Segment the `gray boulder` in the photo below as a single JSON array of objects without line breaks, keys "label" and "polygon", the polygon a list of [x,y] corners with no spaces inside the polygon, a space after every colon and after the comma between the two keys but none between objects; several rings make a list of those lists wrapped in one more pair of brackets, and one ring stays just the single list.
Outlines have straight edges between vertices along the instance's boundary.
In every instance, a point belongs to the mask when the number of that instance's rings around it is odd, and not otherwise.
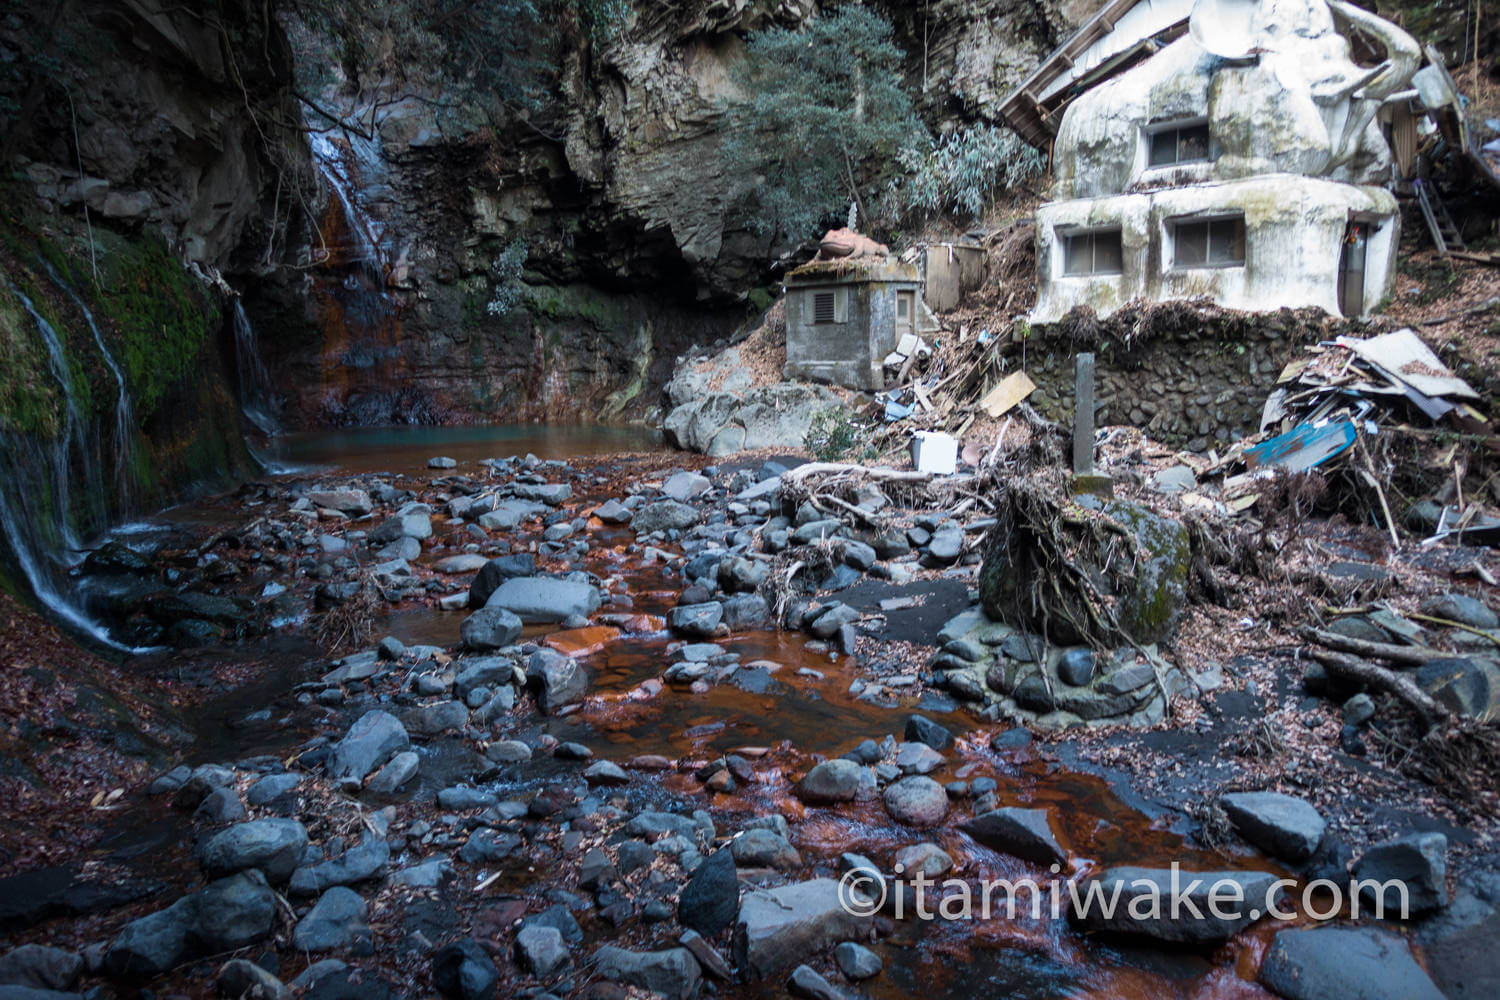
[{"label": "gray boulder", "polygon": [[549,979],[571,965],[571,955],[563,939],[562,933],[554,927],[532,923],[524,926],[516,934],[514,946],[517,960],[522,969],[543,980]]},{"label": "gray boulder", "polygon": [[392,794],[410,781],[418,773],[420,766],[420,756],[416,753],[409,750],[397,754],[368,780],[365,787],[370,791],[379,794]]},{"label": "gray boulder", "polygon": [[834,952],[835,962],[844,976],[851,980],[860,980],[870,978],[880,973],[883,966],[882,960],[870,949],[854,942],[845,942],[838,945]]},{"label": "gray boulder", "polygon": [[961,824],[961,828],[979,843],[1005,853],[1039,865],[1064,864],[1068,855],[1058,841],[1051,827],[1047,809],[1005,807],[978,815]]},{"label": "gray boulder", "polygon": [[491,510],[479,515],[477,522],[480,527],[487,531],[508,531],[529,520],[545,513],[548,509],[546,505],[525,500],[516,499],[500,502]]},{"label": "gray boulder", "polygon": [[866,939],[874,917],[852,914],[841,900],[839,884],[833,879],[821,878],[768,889],[759,889],[748,892],[742,901],[734,932],[734,955],[743,975],[750,979],[762,979],[784,971],[842,941]]},{"label": "gray boulder", "polygon": [[[1170,942],[1197,944],[1222,942],[1263,915],[1277,876],[1266,872],[1210,871],[1206,872],[1117,866],[1087,880],[1079,892],[1082,899],[1092,898],[1097,902],[1071,914],[1075,921],[1092,930],[1135,934]],[[1218,891],[1217,913],[1208,905],[1211,892]],[[1279,886],[1274,890],[1278,900],[1285,890]]]},{"label": "gray boulder", "polygon": [[610,945],[598,948],[593,957],[593,972],[604,980],[640,988],[670,1000],[689,1000],[697,995],[701,982],[701,972],[697,961],[687,948],[681,947],[649,952],[636,952]]},{"label": "gray boulder", "polygon": [[232,959],[221,968],[216,979],[218,995],[235,1000],[289,1000],[292,995],[291,990],[275,976],[247,959]]},{"label": "gray boulder", "polygon": [[38,944],[27,944],[11,950],[0,957],[0,984],[23,986],[37,989],[63,991],[71,989],[82,971],[84,963],[82,956],[74,952]]},{"label": "gray boulder", "polygon": [[1421,605],[1421,613],[1482,629],[1494,629],[1500,626],[1500,616],[1483,602],[1470,596],[1454,593],[1446,593],[1426,598]]},{"label": "gray boulder", "polygon": [[1306,929],[1290,928],[1277,932],[1260,970],[1260,982],[1287,1000],[1442,1000],[1443,995],[1414,959],[1407,944],[1397,936],[1372,928],[1327,927]]},{"label": "gray boulder", "polygon": [[737,866],[753,868],[771,868],[779,870],[788,870],[801,866],[802,859],[799,853],[786,838],[769,829],[748,829],[735,838],[730,845],[732,856]]},{"label": "gray boulder", "polygon": [[1326,826],[1325,820],[1315,808],[1304,800],[1277,792],[1240,792],[1221,796],[1220,804],[1239,832],[1254,845],[1274,856],[1295,862],[1305,861],[1313,855],[1322,839]]},{"label": "gray boulder", "polygon": [[702,516],[696,507],[672,499],[654,501],[637,511],[631,521],[631,526],[638,535],[643,535],[661,531],[682,530],[696,525]]},{"label": "gray boulder", "polygon": [[464,704],[451,700],[444,700],[423,705],[413,706],[402,713],[401,721],[405,729],[410,733],[425,737],[430,737],[452,730],[461,730],[468,721],[469,711]]},{"label": "gray boulder", "polygon": [[530,553],[518,553],[488,560],[471,581],[467,606],[472,609],[482,608],[496,589],[506,580],[513,578],[535,576],[535,557]]},{"label": "gray boulder", "polygon": [[362,516],[371,512],[374,507],[367,490],[351,489],[318,490],[307,493],[305,498],[316,507],[333,510],[354,516]]},{"label": "gray boulder", "polygon": [[920,828],[934,826],[941,822],[947,814],[949,806],[947,794],[943,787],[934,780],[924,776],[908,776],[893,783],[885,790],[883,798],[887,810],[894,819],[909,826]]},{"label": "gray boulder", "polygon": [[433,984],[441,995],[459,1000],[493,1000],[499,976],[496,967],[480,944],[472,938],[466,938],[446,946],[435,953],[432,962]]},{"label": "gray boulder", "polygon": [[1404,886],[1409,913],[1415,915],[1446,907],[1449,901],[1446,879],[1447,838],[1439,832],[1408,834],[1371,847],[1360,859],[1355,869],[1362,901],[1369,905],[1382,898],[1388,916],[1405,917],[1400,911],[1400,887]]},{"label": "gray boulder", "polygon": [[530,682],[538,688],[538,703],[543,712],[553,714],[567,706],[581,701],[587,689],[587,673],[574,659],[548,649],[542,649],[533,654],[528,665],[527,671]]},{"label": "gray boulder", "polygon": [[710,937],[720,932],[734,921],[739,904],[739,886],[735,862],[729,849],[721,849],[708,856],[696,869],[679,896],[678,917],[683,926]]},{"label": "gray boulder", "polygon": [[385,838],[367,836],[359,844],[335,858],[312,865],[299,868],[292,875],[287,889],[291,895],[316,896],[334,885],[348,885],[372,879],[384,873],[390,858],[390,850]]},{"label": "gray boulder", "polygon": [[249,871],[216,881],[192,897],[193,922],[188,930],[188,942],[198,953],[212,954],[241,949],[271,933],[277,914],[277,903],[275,895],[259,872]]},{"label": "gray boulder", "polygon": [[711,481],[706,477],[696,473],[687,471],[680,471],[670,476],[663,484],[661,490],[667,497],[679,502],[686,502],[711,489]]},{"label": "gray boulder", "polygon": [[388,712],[377,709],[369,711],[357,721],[330,754],[327,768],[328,776],[336,780],[347,778],[360,781],[395,754],[410,747],[409,737],[401,722]]},{"label": "gray boulder", "polygon": [[211,878],[218,878],[251,868],[258,869],[273,883],[286,881],[295,869],[308,842],[307,830],[296,820],[288,818],[263,818],[235,825],[214,835],[203,847],[201,861],[205,874]]},{"label": "gray boulder", "polygon": [[676,633],[692,637],[702,638],[713,637],[723,617],[723,607],[715,601],[695,604],[681,605],[671,608],[667,615],[667,625]]},{"label": "gray boulder", "polygon": [[601,603],[599,591],[592,585],[578,581],[539,576],[507,578],[488,598],[485,608],[501,608],[515,614],[525,623],[560,623],[573,616],[589,617],[598,609]]},{"label": "gray boulder", "polygon": [[513,644],[523,631],[523,621],[507,608],[486,606],[474,612],[465,619],[460,627],[461,642],[466,649],[480,652],[498,649]]},{"label": "gray boulder", "polygon": [[524,500],[540,502],[550,506],[557,506],[568,501],[572,496],[572,489],[567,483],[557,484],[550,483],[538,484],[521,483],[514,486],[513,490],[516,496]]},{"label": "gray boulder", "polygon": [[819,763],[812,768],[797,785],[796,790],[798,797],[809,803],[825,803],[851,801],[871,782],[866,768],[853,761],[840,758]]},{"label": "gray boulder", "polygon": [[312,908],[297,924],[293,933],[293,944],[300,950],[310,952],[328,951],[347,946],[358,938],[370,936],[370,929],[366,921],[368,909],[364,899],[359,894],[343,886],[337,886],[327,890]]},{"label": "gray boulder", "polygon": [[194,919],[192,897],[185,897],[164,909],[126,923],[105,951],[104,968],[113,976],[121,978],[144,978],[166,972],[186,958],[189,950],[188,933]]}]

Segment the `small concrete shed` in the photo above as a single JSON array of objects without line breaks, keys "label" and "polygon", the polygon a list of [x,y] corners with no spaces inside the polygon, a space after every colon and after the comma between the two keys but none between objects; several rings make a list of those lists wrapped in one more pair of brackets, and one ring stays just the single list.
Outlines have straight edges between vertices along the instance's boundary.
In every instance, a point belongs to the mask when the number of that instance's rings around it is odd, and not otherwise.
[{"label": "small concrete shed", "polygon": [[786,279],[787,351],[785,377],[827,383],[863,390],[885,389],[883,362],[906,334],[919,334],[928,328],[922,296],[923,283],[917,266],[889,257],[864,257],[812,262],[789,273]]}]

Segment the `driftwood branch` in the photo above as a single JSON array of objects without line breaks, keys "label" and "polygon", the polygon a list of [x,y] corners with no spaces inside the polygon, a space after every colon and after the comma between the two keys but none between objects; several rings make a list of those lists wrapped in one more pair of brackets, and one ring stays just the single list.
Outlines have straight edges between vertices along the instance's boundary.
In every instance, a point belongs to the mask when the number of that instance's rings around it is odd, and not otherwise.
[{"label": "driftwood branch", "polygon": [[1434,660],[1450,658],[1454,654],[1425,647],[1399,645],[1358,639],[1311,627],[1301,627],[1297,631],[1304,640],[1330,649],[1363,657],[1374,658],[1407,665],[1420,665]]},{"label": "driftwood branch", "polygon": [[1393,671],[1354,657],[1326,650],[1312,650],[1311,655],[1333,675],[1343,679],[1361,683],[1393,695],[1413,708],[1432,726],[1450,720],[1450,712],[1420,689],[1412,680]]}]

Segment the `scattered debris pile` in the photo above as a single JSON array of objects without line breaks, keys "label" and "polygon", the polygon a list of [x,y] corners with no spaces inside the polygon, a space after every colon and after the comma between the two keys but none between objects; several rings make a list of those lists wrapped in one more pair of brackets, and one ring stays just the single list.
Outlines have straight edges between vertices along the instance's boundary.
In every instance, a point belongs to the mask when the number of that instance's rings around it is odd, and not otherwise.
[{"label": "scattered debris pile", "polygon": [[[1468,383],[1453,374],[1410,328],[1365,339],[1343,336],[1307,348],[1305,355],[1287,365],[1266,401],[1259,434],[1236,443],[1201,472],[1214,472],[1243,464],[1244,471],[1224,480],[1224,495],[1230,509],[1239,512],[1250,505],[1245,499],[1259,494],[1271,469],[1295,474],[1338,464],[1353,469],[1358,480],[1377,497],[1382,520],[1398,545],[1396,522],[1386,490],[1388,480],[1375,456],[1383,450],[1371,442],[1414,436],[1441,446],[1433,431],[1445,431],[1454,439],[1437,465],[1446,486],[1447,470],[1463,468],[1457,457],[1461,444],[1491,456],[1500,454],[1500,437],[1474,402],[1481,397]],[[1500,543],[1500,519],[1482,508],[1481,496],[1464,496],[1462,470],[1454,476],[1452,495],[1439,513],[1433,540],[1455,535],[1455,540],[1484,544]]]}]

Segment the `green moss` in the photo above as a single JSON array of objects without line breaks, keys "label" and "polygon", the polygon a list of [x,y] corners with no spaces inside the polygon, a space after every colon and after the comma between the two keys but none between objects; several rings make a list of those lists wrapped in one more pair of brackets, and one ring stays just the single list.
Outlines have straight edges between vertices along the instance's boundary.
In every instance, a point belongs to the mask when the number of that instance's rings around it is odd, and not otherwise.
[{"label": "green moss", "polygon": [[0,354],[6,361],[0,368],[0,431],[53,439],[60,431],[64,401],[48,369],[47,355],[32,318],[6,285],[0,285]]},{"label": "green moss", "polygon": [[195,288],[186,270],[155,239],[123,244],[102,262],[106,277],[102,308],[122,340],[117,358],[121,364],[138,414],[144,419],[154,413],[170,386],[194,370],[220,319],[217,306]]},{"label": "green moss", "polygon": [[758,287],[750,290],[747,296],[750,305],[757,312],[763,312],[768,309],[774,304],[776,296],[773,290],[763,287]]}]

